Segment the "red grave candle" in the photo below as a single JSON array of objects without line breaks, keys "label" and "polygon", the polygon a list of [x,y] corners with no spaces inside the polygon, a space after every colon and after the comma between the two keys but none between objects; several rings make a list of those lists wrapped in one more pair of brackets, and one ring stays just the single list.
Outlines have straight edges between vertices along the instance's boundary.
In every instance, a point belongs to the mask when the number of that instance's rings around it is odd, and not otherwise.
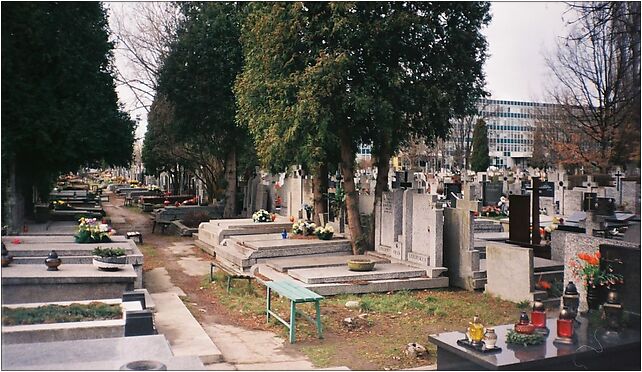
[{"label": "red grave candle", "polygon": [[558,337],[571,338],[572,338],[573,334],[573,320],[569,319],[558,319],[557,322],[557,333]]},{"label": "red grave candle", "polygon": [[546,312],[543,302],[536,301],[533,306],[531,314],[531,323],[537,328],[546,328]]}]

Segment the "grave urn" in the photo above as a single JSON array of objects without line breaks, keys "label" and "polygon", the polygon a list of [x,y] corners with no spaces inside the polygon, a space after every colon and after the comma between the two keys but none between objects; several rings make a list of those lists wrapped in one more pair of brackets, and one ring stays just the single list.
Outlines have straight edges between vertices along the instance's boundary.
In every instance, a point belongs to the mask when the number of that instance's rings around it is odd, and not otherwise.
[{"label": "grave urn", "polygon": [[62,262],[55,250],[51,250],[46,259],[45,260],[45,264],[47,267],[47,271],[58,271],[58,266],[60,266]]},{"label": "grave urn", "polygon": [[93,265],[100,270],[107,271],[115,271],[119,270],[127,264],[127,256],[119,256],[105,257],[94,255],[93,258]]}]

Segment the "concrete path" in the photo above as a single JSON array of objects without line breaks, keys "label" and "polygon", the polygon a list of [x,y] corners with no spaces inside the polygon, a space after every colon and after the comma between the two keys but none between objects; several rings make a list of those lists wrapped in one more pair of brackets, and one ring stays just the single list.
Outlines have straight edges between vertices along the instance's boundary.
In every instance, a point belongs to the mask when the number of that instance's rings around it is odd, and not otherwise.
[{"label": "concrete path", "polygon": [[175,356],[198,356],[205,365],[222,361],[223,357],[221,352],[207,335],[193,316],[175,293],[166,293],[151,294],[156,306],[155,323],[158,332],[164,335],[169,341],[172,352]]},{"label": "concrete path", "polygon": [[216,342],[224,356],[225,361],[233,365],[238,370],[309,370],[314,368],[311,362],[303,355],[298,355],[291,352],[287,353],[283,351],[284,339],[275,336],[272,332],[248,330],[230,325],[214,324],[204,325],[205,332]]},{"label": "concrete path", "polygon": [[[145,272],[145,286],[149,291],[156,305],[155,319],[157,328],[168,340],[174,355],[199,355],[209,370],[311,370],[315,369],[310,360],[304,355],[291,350],[284,350],[286,340],[277,336],[271,332],[250,330],[236,326],[211,323],[199,325],[182,302],[178,296],[185,296],[183,290],[172,283],[166,268],[158,268]],[[198,249],[192,244],[180,242],[170,244],[167,248],[175,257],[181,269],[188,276],[202,276],[209,273],[209,262],[198,257],[193,253]],[[346,366],[328,369],[338,369],[347,370]]]}]

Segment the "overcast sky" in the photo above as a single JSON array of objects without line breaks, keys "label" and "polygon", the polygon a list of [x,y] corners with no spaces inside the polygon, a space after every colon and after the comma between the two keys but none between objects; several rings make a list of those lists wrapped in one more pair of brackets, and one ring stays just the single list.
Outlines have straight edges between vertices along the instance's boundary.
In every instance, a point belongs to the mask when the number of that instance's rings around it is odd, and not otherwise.
[{"label": "overcast sky", "polygon": [[[491,2],[492,22],[483,31],[487,38],[489,56],[484,67],[486,75],[487,89],[491,94],[491,98],[498,99],[532,101],[546,101],[546,86],[550,80],[543,55],[554,50],[558,38],[566,34],[564,23],[562,18],[566,5],[560,2]],[[126,87],[118,87],[118,94],[127,107],[132,107],[133,96]],[[146,116],[142,109],[131,114],[141,113],[141,121],[136,137],[143,138],[146,127]],[[118,9],[129,9],[132,3],[111,3],[110,7]],[[116,52],[116,63],[119,67],[124,65]]]},{"label": "overcast sky", "polygon": [[492,20],[489,26],[484,30],[489,46],[488,50],[490,55],[486,62],[484,69],[486,73],[487,89],[491,94],[493,99],[520,100],[531,101],[546,100],[545,86],[550,80],[544,57],[546,53],[555,50],[557,38],[566,34],[562,16],[566,8],[566,4],[559,2],[491,2],[491,8]]}]

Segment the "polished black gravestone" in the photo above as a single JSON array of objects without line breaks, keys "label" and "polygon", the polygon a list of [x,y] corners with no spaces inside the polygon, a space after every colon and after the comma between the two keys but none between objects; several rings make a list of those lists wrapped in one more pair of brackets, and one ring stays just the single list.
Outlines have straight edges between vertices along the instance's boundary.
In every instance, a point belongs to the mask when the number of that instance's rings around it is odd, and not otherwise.
[{"label": "polished black gravestone", "polygon": [[514,328],[513,324],[494,327],[498,337],[496,345],[503,350],[493,354],[486,354],[471,350],[457,344],[457,340],[465,338],[464,332],[452,332],[429,335],[428,340],[437,346],[437,370],[602,370],[640,370],[640,327],[621,330],[618,337],[609,337],[605,329],[591,325],[586,317],[579,317],[580,324],[576,329],[576,344],[567,345],[554,343],[557,330],[556,325],[557,319],[548,319],[547,323],[550,333],[543,344],[529,346],[506,344],[507,331]]},{"label": "polished black gravestone", "polygon": [[488,205],[496,206],[500,199],[503,193],[503,182],[485,182],[481,185],[483,186],[482,194],[482,198],[483,206],[490,206]]},{"label": "polished black gravestone", "polygon": [[509,195],[509,241],[518,243],[530,244],[530,195]]},{"label": "polished black gravestone", "polygon": [[603,270],[611,268],[615,274],[622,275],[624,283],[617,285],[616,289],[620,294],[620,299],[625,311],[636,314],[639,318],[641,311],[641,302],[640,298],[641,288],[641,251],[640,246],[636,247],[632,247],[620,246],[612,244],[601,244],[599,248],[602,259],[601,265]]},{"label": "polished black gravestone", "polygon": [[134,336],[138,336],[153,335],[157,333],[154,327],[153,319],[153,315],[151,310],[138,310],[134,311],[127,311],[126,316],[124,337]]}]

